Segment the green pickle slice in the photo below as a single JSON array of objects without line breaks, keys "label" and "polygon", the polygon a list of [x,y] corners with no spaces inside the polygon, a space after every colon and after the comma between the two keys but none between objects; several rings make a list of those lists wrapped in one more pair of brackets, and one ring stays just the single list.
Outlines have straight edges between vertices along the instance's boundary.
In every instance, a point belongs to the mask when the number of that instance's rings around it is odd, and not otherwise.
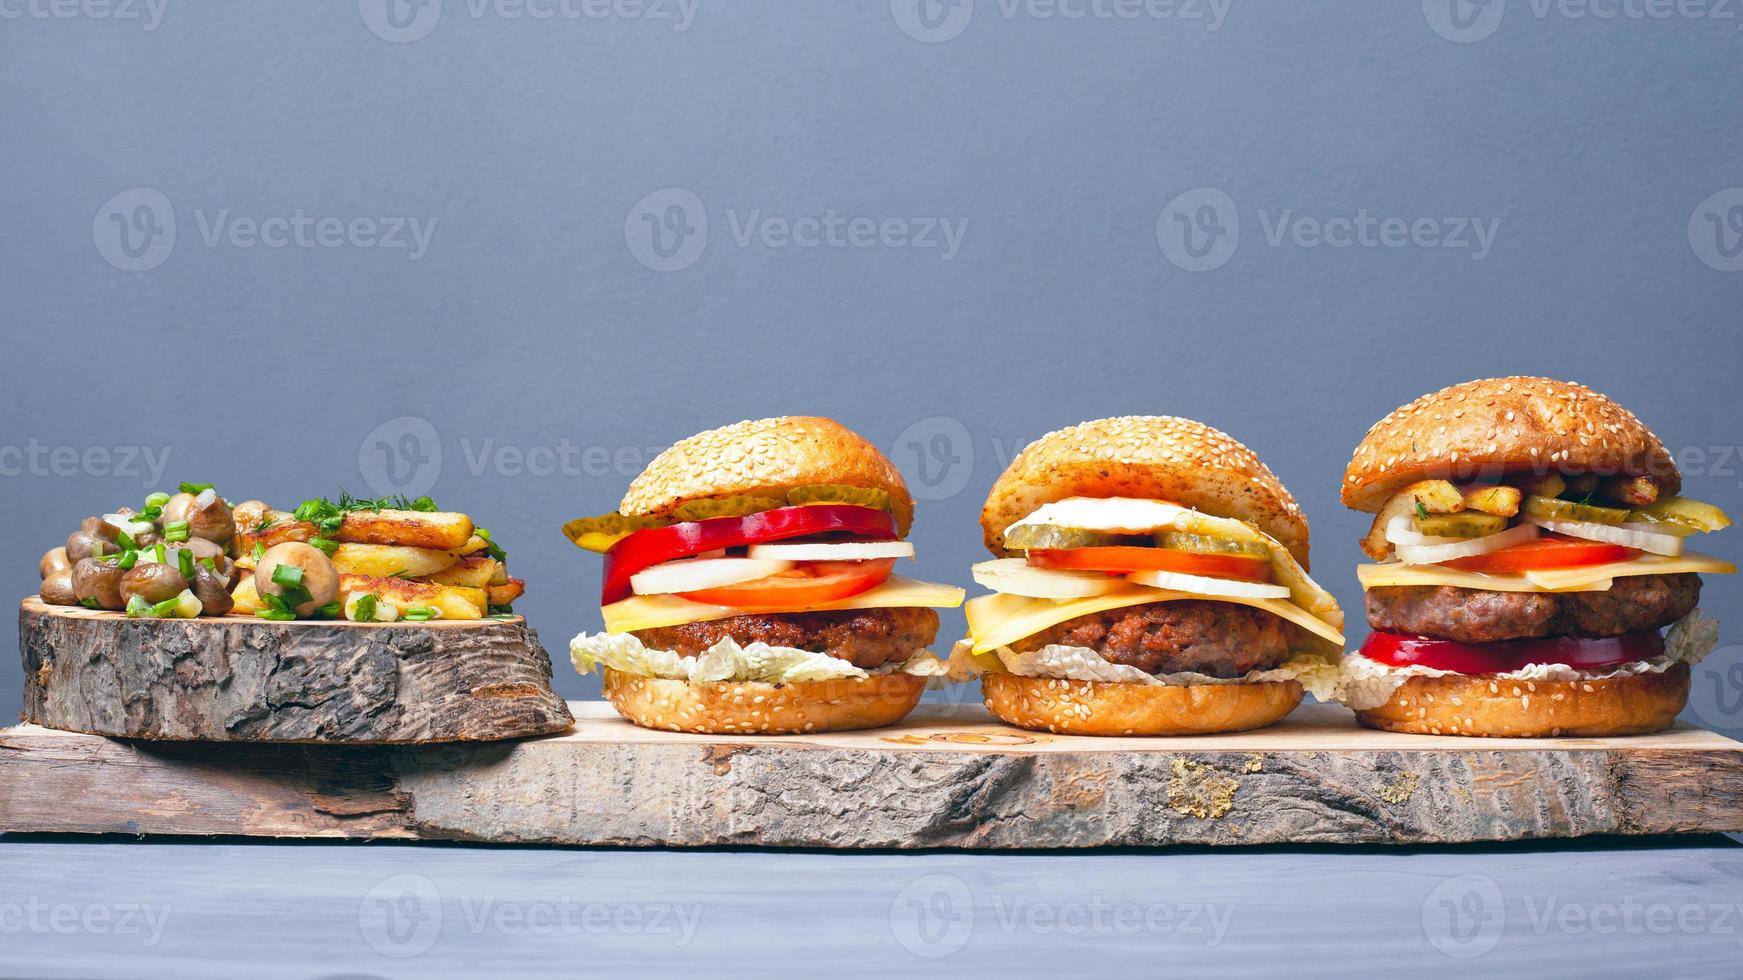
[{"label": "green pickle slice", "polygon": [[1630,513],[1628,519],[1632,521],[1670,524],[1703,532],[1722,530],[1731,525],[1731,520],[1722,509],[1704,502],[1678,496],[1664,498]]},{"label": "green pickle slice", "polygon": [[1508,523],[1505,517],[1478,512],[1467,511],[1454,514],[1418,516],[1415,521],[1417,530],[1425,535],[1443,537],[1466,538],[1484,537],[1504,530]]},{"label": "green pickle slice", "polygon": [[1629,517],[1628,510],[1535,495],[1529,495],[1524,498],[1521,508],[1521,514],[1542,519],[1594,523],[1614,526],[1624,523]]},{"label": "green pickle slice", "polygon": [[738,495],[729,497],[688,501],[677,506],[673,512],[678,521],[689,522],[722,517],[739,517],[787,506],[787,501],[783,499],[750,495]]},{"label": "green pickle slice", "polygon": [[793,505],[832,504],[856,505],[887,511],[889,507],[889,494],[882,489],[858,487],[846,485],[811,485],[796,487],[788,491],[785,503]]},{"label": "green pickle slice", "polygon": [[646,528],[662,526],[669,522],[660,519],[648,517],[629,517],[617,512],[608,514],[574,519],[563,524],[563,533],[577,546],[587,550],[603,552],[627,535]]},{"label": "green pickle slice", "polygon": [[1197,554],[1218,555],[1233,555],[1264,559],[1270,559],[1270,549],[1262,542],[1240,541],[1208,535],[1171,531],[1156,534],[1156,544],[1165,549]]},{"label": "green pickle slice", "polygon": [[1008,528],[1005,533],[1004,544],[1006,548],[1016,550],[1052,550],[1107,546],[1114,543],[1116,537],[1110,533],[1084,529],[1043,525],[1019,525]]}]

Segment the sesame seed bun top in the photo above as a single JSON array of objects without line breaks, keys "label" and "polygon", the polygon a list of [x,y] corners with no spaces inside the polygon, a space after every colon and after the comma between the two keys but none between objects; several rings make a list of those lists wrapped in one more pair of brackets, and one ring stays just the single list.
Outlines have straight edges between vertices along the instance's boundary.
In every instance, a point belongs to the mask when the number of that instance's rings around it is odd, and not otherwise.
[{"label": "sesame seed bun top", "polygon": [[1363,511],[1378,511],[1390,497],[1411,483],[1427,478],[1496,479],[1507,473],[1524,471],[1653,476],[1666,496],[1680,490],[1680,475],[1664,444],[1636,416],[1604,395],[1580,384],[1536,377],[1505,377],[1465,382],[1419,398],[1375,422],[1355,451],[1343,478],[1342,499],[1346,506]]},{"label": "sesame seed bun top", "polygon": [[1071,497],[1128,497],[1169,501],[1212,515],[1245,521],[1282,543],[1305,569],[1309,563],[1309,528],[1296,501],[1277,477],[1247,447],[1221,431],[1193,420],[1162,416],[1131,416],[1090,421],[1045,435],[1023,450],[996,481],[980,515],[986,545],[994,555],[1004,556],[1004,530],[1047,503]]},{"label": "sesame seed bun top", "polygon": [[828,484],[880,489],[888,493],[899,536],[906,536],[912,523],[913,500],[899,471],[883,453],[861,436],[830,418],[796,416],[746,421],[703,432],[680,441],[660,454],[630,485],[619,507],[625,515],[665,517],[684,502],[744,495],[782,496],[794,487]]}]

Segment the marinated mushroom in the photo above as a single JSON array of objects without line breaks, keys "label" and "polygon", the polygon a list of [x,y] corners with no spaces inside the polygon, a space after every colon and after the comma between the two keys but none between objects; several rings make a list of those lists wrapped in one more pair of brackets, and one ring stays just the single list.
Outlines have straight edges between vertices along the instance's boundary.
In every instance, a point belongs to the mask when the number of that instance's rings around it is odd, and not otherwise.
[{"label": "marinated mushroom", "polygon": [[193,495],[185,492],[174,495],[163,507],[161,519],[166,531],[173,524],[186,522],[189,538],[200,538],[219,543],[228,542],[235,533],[236,527],[230,506],[210,488]]},{"label": "marinated mushroom", "polygon": [[87,600],[94,601],[99,608],[110,610],[122,610],[126,605],[121,596],[120,585],[124,572],[116,562],[87,557],[80,560],[74,565],[71,575],[71,583],[76,601],[83,603]]},{"label": "marinated mushroom", "polygon": [[254,530],[266,519],[271,508],[266,502],[256,499],[252,499],[235,505],[232,509],[232,518],[235,525],[238,529]]},{"label": "marinated mushroom", "polygon": [[226,550],[220,545],[208,539],[195,537],[183,542],[165,543],[165,560],[172,565],[177,563],[176,551],[189,550],[196,561],[208,558],[216,558],[226,555]]},{"label": "marinated mushroom", "polygon": [[52,605],[69,606],[78,604],[78,597],[73,587],[71,569],[64,569],[52,573],[42,581],[39,593],[42,600]]},{"label": "marinated mushroom", "polygon": [[[254,573],[256,589],[261,596],[284,596],[288,588],[274,579],[281,565],[301,570],[300,581],[295,587],[308,598],[292,607],[298,617],[308,617],[317,609],[337,599],[339,588],[339,573],[330,558],[316,547],[300,542],[285,542],[268,549],[259,559]],[[281,577],[295,578],[294,574]]]},{"label": "marinated mushroom", "polygon": [[191,587],[192,591],[201,604],[203,614],[217,616],[229,614],[235,604],[228,590],[233,574],[234,567],[227,557],[219,557],[213,561],[213,567],[197,563]]},{"label": "marinated mushroom", "polygon": [[101,517],[94,516],[85,518],[81,523],[79,530],[93,533],[111,542],[118,542],[120,528]]},{"label": "marinated mushroom", "polygon": [[187,492],[180,492],[173,495],[162,505],[159,519],[162,525],[188,521],[194,508],[195,495]]},{"label": "marinated mushroom", "polygon": [[140,562],[123,574],[119,583],[119,593],[123,607],[136,596],[149,603],[155,604],[175,597],[189,588],[189,583],[177,568],[171,565],[152,562]]},{"label": "marinated mushroom", "polygon": [[46,579],[58,573],[71,571],[72,564],[64,547],[57,547],[44,553],[39,562],[39,572],[41,578]]},{"label": "marinated mushroom", "polygon": [[84,559],[116,554],[120,549],[111,538],[104,536],[98,531],[81,529],[68,537],[65,547],[66,558],[75,565]]}]

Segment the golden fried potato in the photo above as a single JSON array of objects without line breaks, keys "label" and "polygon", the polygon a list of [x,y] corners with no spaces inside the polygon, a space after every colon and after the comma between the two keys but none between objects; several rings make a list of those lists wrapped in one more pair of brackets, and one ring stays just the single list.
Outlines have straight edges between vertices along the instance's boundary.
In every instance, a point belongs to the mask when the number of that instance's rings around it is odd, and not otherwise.
[{"label": "golden fried potato", "polygon": [[1386,539],[1386,530],[1391,521],[1400,517],[1415,518],[1420,511],[1430,514],[1448,514],[1461,512],[1465,507],[1465,496],[1450,482],[1443,480],[1424,480],[1407,486],[1387,501],[1376,515],[1369,530],[1360,543],[1361,550],[1376,561],[1382,561],[1392,553],[1393,547]]},{"label": "golden fried potato", "polygon": [[1501,517],[1512,517],[1518,514],[1522,496],[1520,489],[1512,486],[1496,485],[1474,485],[1464,489],[1463,496],[1466,509]]},{"label": "golden fried potato", "polygon": [[491,585],[487,591],[488,601],[491,606],[508,606],[525,592],[525,581],[520,579],[509,579],[504,583]]},{"label": "golden fried potato", "polygon": [[388,577],[342,574],[340,578],[340,603],[347,604],[353,594],[370,593],[399,607],[403,611],[412,607],[425,606],[440,610],[443,619],[475,620],[484,618],[487,612],[488,600],[484,589],[446,585]]},{"label": "golden fried potato", "polygon": [[503,563],[485,556],[472,556],[458,559],[448,568],[427,576],[430,581],[440,584],[476,587],[480,588],[507,581],[506,569]]},{"label": "golden fried potato", "polygon": [[340,542],[411,546],[446,551],[455,551],[464,547],[474,535],[472,521],[467,515],[453,512],[424,512],[405,510],[384,509],[350,511],[345,514],[336,536]]},{"label": "golden fried potato", "polygon": [[236,519],[237,532],[234,539],[239,556],[251,556],[258,544],[263,550],[286,542],[308,542],[319,535],[314,524],[295,520],[291,512],[269,510],[254,520]]},{"label": "golden fried potato", "polygon": [[428,578],[451,567],[459,560],[451,552],[423,548],[380,544],[340,543],[331,556],[336,569],[343,574],[393,577]]},{"label": "golden fried potato", "polygon": [[1553,498],[1558,497],[1568,488],[1566,482],[1559,473],[1550,473],[1542,475],[1518,474],[1507,478],[1509,483],[1519,488],[1523,494]]},{"label": "golden fried potato", "polygon": [[253,575],[245,573],[231,592],[233,606],[229,615],[244,616],[253,616],[262,606]]},{"label": "golden fried potato", "polygon": [[489,542],[481,536],[475,533],[460,548],[453,550],[456,555],[463,558],[471,556],[486,550],[489,546]]},{"label": "golden fried potato", "polygon": [[1603,500],[1630,507],[1644,507],[1655,502],[1659,495],[1659,488],[1655,480],[1649,476],[1616,476],[1601,481],[1597,489],[1597,495]]}]

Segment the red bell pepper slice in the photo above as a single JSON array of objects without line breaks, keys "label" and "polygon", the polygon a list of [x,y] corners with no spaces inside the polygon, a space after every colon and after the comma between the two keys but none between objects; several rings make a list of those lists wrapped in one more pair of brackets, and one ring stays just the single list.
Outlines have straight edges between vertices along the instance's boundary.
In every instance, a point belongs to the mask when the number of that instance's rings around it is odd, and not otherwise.
[{"label": "red bell pepper slice", "polygon": [[1629,662],[1654,659],[1664,653],[1663,639],[1656,631],[1644,630],[1606,638],[1563,637],[1471,644],[1379,631],[1371,633],[1360,650],[1360,655],[1388,666],[1403,667],[1417,665],[1464,674],[1507,673],[1532,664],[1564,664],[1579,670],[1592,670]]},{"label": "red bell pepper slice", "polygon": [[815,535],[841,533],[865,540],[894,540],[898,536],[893,516],[884,510],[854,505],[825,504],[783,507],[739,517],[714,518],[637,531],[617,542],[604,556],[602,603],[607,605],[632,596],[631,575],[654,565],[714,550]]}]

